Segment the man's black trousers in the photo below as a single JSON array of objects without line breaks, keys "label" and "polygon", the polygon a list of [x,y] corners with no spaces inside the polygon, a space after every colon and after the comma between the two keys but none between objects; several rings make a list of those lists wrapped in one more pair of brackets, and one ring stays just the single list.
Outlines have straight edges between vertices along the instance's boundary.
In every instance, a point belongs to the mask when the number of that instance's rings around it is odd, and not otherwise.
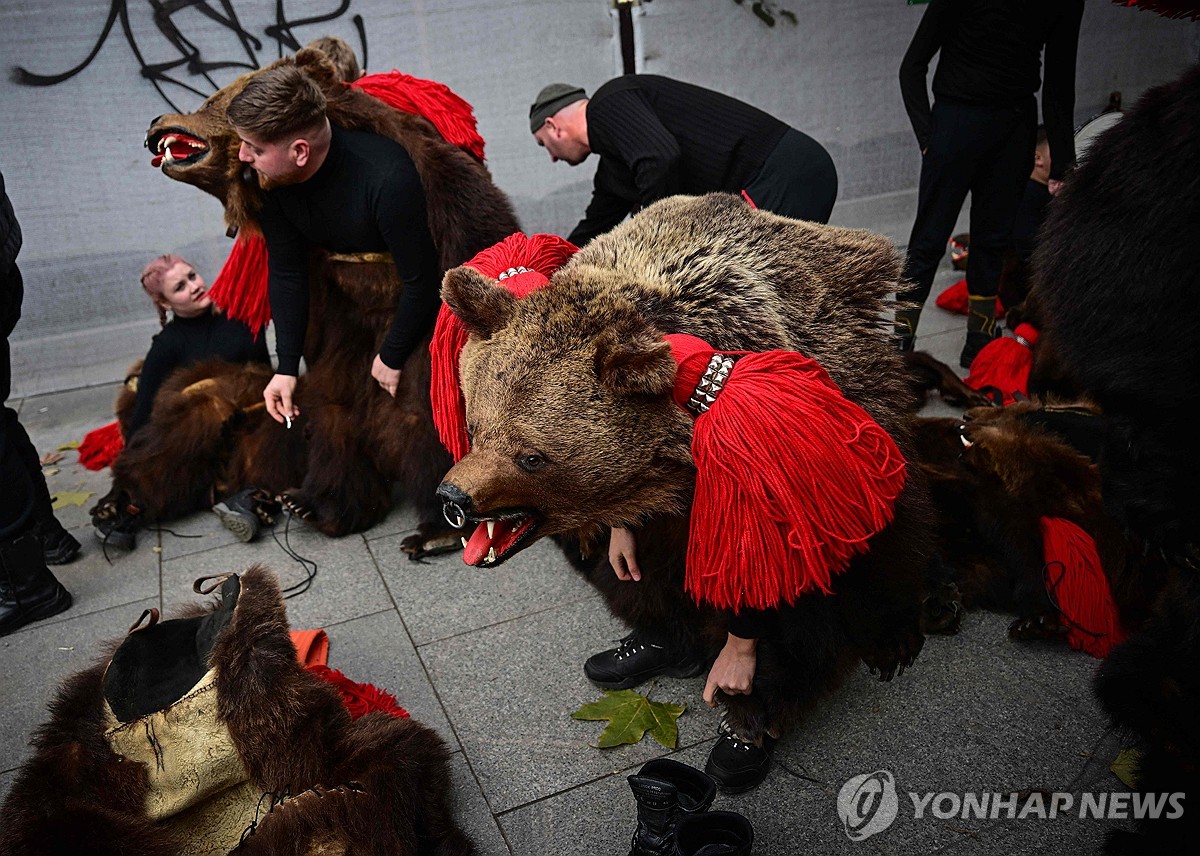
[{"label": "man's black trousers", "polygon": [[993,296],[998,290],[1004,254],[1009,245],[1014,218],[1032,167],[1036,140],[1036,102],[1032,97],[1016,105],[978,105],[939,99],[933,105],[933,134],[921,167],[918,208],[909,243],[904,275],[910,287],[900,295],[901,299],[924,304],[966,195],[971,192],[969,261],[967,272],[968,292],[977,296]]}]

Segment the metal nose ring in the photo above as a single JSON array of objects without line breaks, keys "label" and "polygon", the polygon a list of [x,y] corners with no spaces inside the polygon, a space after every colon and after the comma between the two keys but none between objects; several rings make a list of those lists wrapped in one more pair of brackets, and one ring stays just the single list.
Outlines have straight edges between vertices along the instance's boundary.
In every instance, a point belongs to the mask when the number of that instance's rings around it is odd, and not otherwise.
[{"label": "metal nose ring", "polygon": [[448,524],[457,529],[463,528],[466,523],[466,515],[463,509],[458,503],[451,501],[443,502],[443,515]]}]

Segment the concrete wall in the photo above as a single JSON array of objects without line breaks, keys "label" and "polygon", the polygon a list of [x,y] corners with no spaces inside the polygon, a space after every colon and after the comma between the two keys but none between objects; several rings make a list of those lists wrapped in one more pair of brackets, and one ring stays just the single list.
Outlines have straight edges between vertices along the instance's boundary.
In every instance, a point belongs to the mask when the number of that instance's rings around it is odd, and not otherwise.
[{"label": "concrete wall", "polygon": [[[125,364],[143,353],[157,322],[137,284],[137,272],[152,255],[170,250],[186,254],[211,280],[228,250],[218,201],[152,171],[141,139],[151,119],[174,105],[188,111],[243,68],[212,69],[206,75],[185,65],[164,73],[179,83],[154,85],[141,68],[180,59],[182,53],[162,32],[173,25],[204,62],[259,65],[291,50],[275,33],[277,0],[232,0],[236,21],[218,21],[201,13],[224,5],[197,1],[157,27],[149,0],[0,0],[0,55],[7,72],[18,66],[40,75],[62,74],[95,55],[75,76],[51,86],[23,86],[6,75],[0,82],[0,164],[26,237],[20,262],[27,281],[26,312],[14,338],[14,382],[17,396],[120,378]],[[895,0],[786,0],[799,22],[768,28],[733,0],[652,0],[641,8],[638,23],[644,70],[691,80],[753,102],[823,141],[838,164],[842,188],[834,222],[869,227],[905,239],[919,163],[896,83],[896,70],[923,8]],[[475,106],[495,180],[513,199],[527,231],[567,232],[586,206],[594,165],[551,165],[527,132],[526,107],[541,85],[556,80],[576,82],[591,90],[616,73],[612,18],[606,0],[346,0],[340,15],[338,0],[287,0],[282,5],[293,36],[302,43],[330,31],[360,46],[354,16],[362,18],[370,71],[394,68],[445,82]],[[1120,88],[1129,104],[1146,87],[1172,78],[1198,57],[1197,25],[1089,0],[1081,34],[1077,80],[1077,118],[1082,121],[1103,107],[1111,90]],[[100,37],[110,14],[115,23],[101,45]],[[324,15],[325,22],[295,23]]]}]

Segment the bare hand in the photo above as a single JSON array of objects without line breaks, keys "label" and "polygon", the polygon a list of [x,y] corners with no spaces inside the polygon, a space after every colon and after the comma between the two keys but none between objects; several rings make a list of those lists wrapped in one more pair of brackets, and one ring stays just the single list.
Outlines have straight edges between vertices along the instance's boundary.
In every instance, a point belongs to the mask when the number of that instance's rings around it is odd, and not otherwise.
[{"label": "bare hand", "polygon": [[401,370],[389,368],[382,360],[378,354],[372,364],[371,374],[374,380],[378,382],[381,388],[394,398],[397,392],[401,375]]},{"label": "bare hand", "polygon": [[1063,181],[1049,178],[1047,186],[1050,193],[1056,196],[1060,191],[1063,185]]},{"label": "bare hand", "polygon": [[745,639],[728,634],[726,644],[716,659],[709,673],[703,695],[704,702],[711,708],[717,707],[715,693],[718,688],[729,695],[747,695],[751,693],[756,666],[757,639]]},{"label": "bare hand", "polygon": [[299,409],[293,404],[293,398],[297,381],[297,377],[289,375],[275,374],[264,390],[263,395],[267,411],[275,421],[282,423],[299,415]]},{"label": "bare hand", "polygon": [[636,540],[631,530],[619,527],[613,527],[610,534],[609,555],[609,561],[618,579],[625,581],[640,581],[641,573],[636,560]]}]

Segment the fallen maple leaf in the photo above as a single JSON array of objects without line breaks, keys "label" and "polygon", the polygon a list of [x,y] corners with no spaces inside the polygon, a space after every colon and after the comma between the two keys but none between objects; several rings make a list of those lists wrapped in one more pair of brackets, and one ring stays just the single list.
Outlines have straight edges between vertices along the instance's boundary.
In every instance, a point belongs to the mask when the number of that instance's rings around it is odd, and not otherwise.
[{"label": "fallen maple leaf", "polygon": [[40,463],[43,467],[57,463],[65,458],[65,453],[58,451],[48,452],[41,456]]},{"label": "fallen maple leaf", "polygon": [[585,704],[571,714],[573,719],[591,721],[609,720],[609,724],[601,734],[597,744],[597,748],[608,748],[624,744],[635,744],[641,741],[647,731],[662,745],[669,749],[675,749],[678,741],[678,728],[676,720],[685,712],[687,706],[664,702],[653,702],[640,693],[628,689],[624,690],[605,690],[605,699]]},{"label": "fallen maple leaf", "polygon": [[1132,789],[1138,789],[1138,778],[1141,754],[1137,749],[1127,748],[1121,750],[1114,761],[1110,765],[1110,770],[1119,780]]},{"label": "fallen maple leaf", "polygon": [[67,443],[63,444],[57,447],[57,451],[63,451],[77,449],[80,445],[80,441],[74,441]]},{"label": "fallen maple leaf", "polygon": [[95,493],[93,492],[80,492],[60,491],[54,496],[52,504],[53,510],[58,510],[68,506],[77,506],[82,507],[85,502]]}]

